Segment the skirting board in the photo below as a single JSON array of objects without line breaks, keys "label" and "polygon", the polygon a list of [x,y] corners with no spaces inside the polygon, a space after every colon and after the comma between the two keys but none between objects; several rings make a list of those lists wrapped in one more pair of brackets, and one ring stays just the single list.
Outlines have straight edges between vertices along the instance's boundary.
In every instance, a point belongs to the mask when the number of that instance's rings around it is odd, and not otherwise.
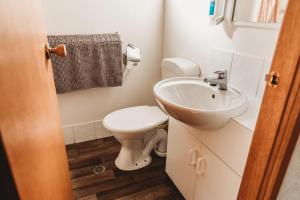
[{"label": "skirting board", "polygon": [[92,121],[88,122],[75,124],[63,126],[64,138],[65,145],[83,142],[107,137],[112,136],[111,132],[104,128],[103,123],[102,125],[102,120],[95,120],[97,121]]}]

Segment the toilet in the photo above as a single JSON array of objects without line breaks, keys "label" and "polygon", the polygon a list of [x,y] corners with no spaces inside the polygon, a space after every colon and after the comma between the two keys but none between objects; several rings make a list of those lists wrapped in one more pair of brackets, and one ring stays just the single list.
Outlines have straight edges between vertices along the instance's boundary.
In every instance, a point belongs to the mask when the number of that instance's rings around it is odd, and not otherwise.
[{"label": "toilet", "polygon": [[[157,155],[161,156],[166,155],[167,143],[167,132],[163,129],[157,129],[158,126],[168,121],[168,116],[157,106],[150,106],[145,105],[141,106],[129,107],[115,111],[107,115],[103,120],[103,124],[105,128],[112,132],[113,136],[120,142],[122,146],[119,154],[115,162],[116,165],[119,169],[127,171],[136,170],[145,167],[151,163],[152,159],[150,154],[154,148]],[[188,60],[181,58],[167,58],[162,61],[161,66],[162,78],[165,79],[175,77],[200,77],[200,69],[198,65]]]}]

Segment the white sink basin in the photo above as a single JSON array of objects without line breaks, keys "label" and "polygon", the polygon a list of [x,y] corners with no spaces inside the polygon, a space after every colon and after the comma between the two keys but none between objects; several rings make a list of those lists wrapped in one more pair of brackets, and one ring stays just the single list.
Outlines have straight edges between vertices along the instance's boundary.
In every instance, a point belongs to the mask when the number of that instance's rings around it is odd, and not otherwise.
[{"label": "white sink basin", "polygon": [[227,124],[231,118],[239,115],[247,110],[247,100],[246,96],[236,89],[228,86],[228,90],[220,90],[216,87],[213,87],[198,78],[171,78],[158,82],[154,87],[154,93],[157,100],[162,109],[166,111],[171,116],[185,123],[204,129],[215,129],[220,128]]}]

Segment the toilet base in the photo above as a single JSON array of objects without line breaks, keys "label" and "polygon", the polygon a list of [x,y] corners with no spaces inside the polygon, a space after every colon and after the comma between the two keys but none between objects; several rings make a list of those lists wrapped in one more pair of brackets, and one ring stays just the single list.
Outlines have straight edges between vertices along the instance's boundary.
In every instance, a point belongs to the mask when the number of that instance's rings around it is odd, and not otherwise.
[{"label": "toilet base", "polygon": [[147,166],[148,165],[152,162],[152,160],[151,156],[149,156],[143,160],[140,160],[133,163],[135,164],[124,165],[121,161],[120,163],[120,159],[117,158],[115,161],[115,164],[118,169],[125,171],[131,171],[135,170],[140,169]]},{"label": "toilet base", "polygon": [[148,165],[152,162],[152,160],[151,156],[144,153],[144,144],[143,140],[128,140],[123,142],[122,146],[123,145],[117,158],[115,161],[116,166],[120,169],[126,171],[136,170],[144,167]]}]

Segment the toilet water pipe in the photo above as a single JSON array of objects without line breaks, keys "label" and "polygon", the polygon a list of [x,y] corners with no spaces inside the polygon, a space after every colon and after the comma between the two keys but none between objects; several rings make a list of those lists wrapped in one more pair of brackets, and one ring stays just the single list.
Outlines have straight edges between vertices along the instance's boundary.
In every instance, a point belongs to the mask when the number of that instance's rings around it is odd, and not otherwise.
[{"label": "toilet water pipe", "polygon": [[158,129],[157,131],[147,143],[145,148],[144,149],[143,154],[145,155],[149,155],[155,146],[157,145],[157,150],[161,152],[161,153],[165,153],[167,149],[167,132],[163,129]]}]

